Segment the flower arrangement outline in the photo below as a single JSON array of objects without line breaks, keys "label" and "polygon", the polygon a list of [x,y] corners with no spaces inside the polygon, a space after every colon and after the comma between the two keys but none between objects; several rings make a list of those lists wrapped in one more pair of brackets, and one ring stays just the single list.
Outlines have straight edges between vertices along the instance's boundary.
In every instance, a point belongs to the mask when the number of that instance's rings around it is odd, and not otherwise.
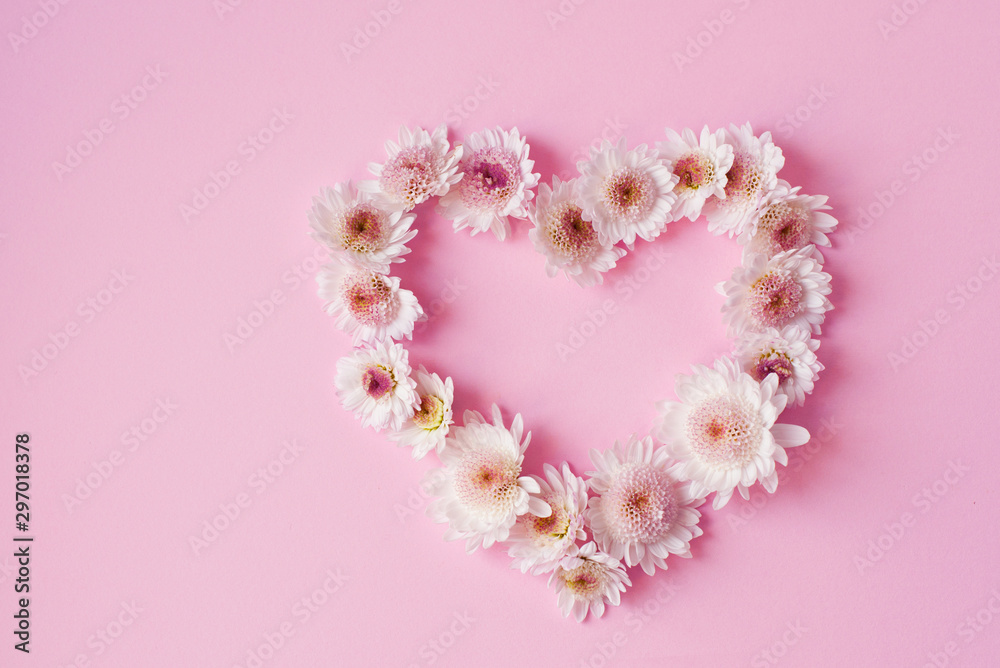
[{"label": "flower arrangement outline", "polygon": [[[547,574],[564,617],[602,616],[607,605],[618,605],[631,580],[625,568],[638,566],[649,575],[667,567],[668,557],[691,557],[690,542],[699,535],[700,506],[712,495],[715,510],[724,507],[736,491],[746,500],[755,484],[772,494],[778,483],[776,465],[788,465],[786,449],[809,442],[805,427],[776,422],[788,403],[802,405],[824,367],[816,356],[831,289],[820,251],[837,225],[824,196],[809,196],[777,177],[785,158],[767,131],[757,137],[748,123],[724,129],[676,132],[667,128],[665,141],[628,148],[625,138],[593,147],[573,180],[539,184],[526,140],[517,129],[485,129],[452,146],[443,123],[432,132],[401,127],[397,141],[386,141],[386,162],[368,164],[374,179],[324,188],[309,212],[310,234],[330,252],[331,260],[318,274],[319,294],[337,327],[352,337],[354,352],[338,360],[335,383],[339,399],[363,424],[412,449],[415,460],[435,452],[442,466],[427,473],[425,487],[433,498],[426,511],[433,521],[447,525],[445,539],[463,541],[469,553],[501,543],[522,573]],[[458,231],[491,232],[502,242],[510,235],[510,218],[529,221],[531,244],[544,256],[547,275],[562,273],[584,288],[597,284],[639,240],[652,241],[673,221],[706,219],[710,233],[736,238],[743,250],[741,264],[715,289],[725,298],[721,309],[734,354],[675,377],[676,400],[658,401],[652,432],[589,453],[594,469],[579,477],[567,465],[543,464],[542,476],[522,474],[522,461],[531,438],[519,413],[506,425],[496,404],[488,417],[466,410],[459,426],[453,414],[454,385],[421,366],[413,370],[403,344],[424,314],[417,298],[389,273],[393,264],[402,261],[416,232],[414,206],[437,197],[436,210]]]}]

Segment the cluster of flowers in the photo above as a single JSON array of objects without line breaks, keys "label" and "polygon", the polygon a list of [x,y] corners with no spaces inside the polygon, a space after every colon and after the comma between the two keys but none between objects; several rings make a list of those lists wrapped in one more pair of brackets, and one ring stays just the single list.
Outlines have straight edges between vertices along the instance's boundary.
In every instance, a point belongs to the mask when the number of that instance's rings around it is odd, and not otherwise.
[{"label": "cluster of flowers", "polygon": [[[801,405],[823,367],[816,358],[820,328],[829,309],[830,276],[824,272],[818,246],[826,246],[837,221],[827,213],[826,197],[804,195],[776,176],[785,159],[767,131],[757,138],[748,124],[714,132],[672,131],[653,149],[605,142],[578,165],[579,178],[539,185],[525,140],[516,130],[484,130],[451,147],[443,124],[434,131],[400,129],[399,142],[387,142],[388,162],[368,166],[378,179],[326,189],[309,214],[313,236],[330,250],[333,261],[318,275],[319,292],[338,327],[353,336],[356,351],[337,362],[336,388],[342,403],[368,427],[386,431],[418,459],[435,450],[443,466],[428,473],[427,488],[435,498],[427,510],[434,521],[447,524],[446,539],[465,541],[468,553],[502,542],[522,573],[548,574],[564,616],[602,615],[606,604],[617,605],[630,580],[624,567],[640,566],[648,575],[667,567],[667,556],[691,557],[690,541],[701,533],[698,507],[713,493],[713,508],[722,508],[737,490],[744,498],[758,481],[769,494],[777,487],[776,464],[787,465],[786,448],[805,444],[810,436],[803,427],[775,422],[790,400]],[[388,274],[391,263],[401,262],[414,235],[412,208],[432,197],[440,197],[436,210],[458,230],[491,231],[502,241],[510,233],[509,218],[529,219],[532,244],[545,256],[548,275],[562,272],[584,287],[598,283],[639,237],[650,242],[672,221],[706,215],[710,232],[736,237],[744,249],[742,263],[717,290],[725,296],[724,316],[735,354],[676,377],[676,400],[657,403],[658,420],[650,435],[589,453],[594,466],[587,479],[574,475],[567,464],[544,466],[544,477],[522,474],[523,455],[530,439],[519,413],[507,427],[496,405],[489,420],[476,411],[465,411],[461,426],[453,425],[453,381],[410,366],[407,351],[396,340],[410,337],[422,311],[414,295]]]}]

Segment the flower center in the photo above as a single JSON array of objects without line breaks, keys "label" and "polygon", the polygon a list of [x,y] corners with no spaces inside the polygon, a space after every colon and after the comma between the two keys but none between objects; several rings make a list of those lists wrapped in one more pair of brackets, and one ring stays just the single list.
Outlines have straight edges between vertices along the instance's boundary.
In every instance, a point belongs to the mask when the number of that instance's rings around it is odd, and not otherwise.
[{"label": "flower center", "polygon": [[727,183],[725,187],[726,198],[720,202],[726,206],[737,206],[741,207],[755,204],[762,190],[762,175],[760,167],[756,160],[747,151],[736,151],[731,169],[727,173]]},{"label": "flower center", "polygon": [[695,194],[698,189],[711,183],[714,179],[715,171],[713,164],[707,157],[695,152],[692,152],[678,159],[674,166],[674,174],[679,178],[679,182],[675,187],[675,191],[679,194]]},{"label": "flower center", "polygon": [[772,255],[783,251],[802,248],[808,243],[811,231],[809,226],[810,214],[804,207],[784,202],[778,202],[767,207],[760,217],[754,239],[757,247]]},{"label": "flower center", "polygon": [[649,175],[630,167],[622,167],[605,180],[603,198],[605,205],[614,217],[632,222],[645,216],[652,207],[654,199],[654,185]]},{"label": "flower center", "polygon": [[592,561],[585,561],[581,566],[561,572],[561,577],[574,597],[587,600],[599,596],[605,579],[605,569],[603,565]]},{"label": "flower center", "polygon": [[439,159],[427,146],[406,147],[384,165],[380,178],[381,189],[398,201],[405,202],[410,208],[426,200],[437,183],[437,176],[439,169]]},{"label": "flower center", "polygon": [[455,487],[457,496],[464,504],[472,509],[488,514],[507,512],[513,504],[518,489],[517,480],[520,473],[520,467],[501,453],[487,450],[468,454],[457,464],[455,476]]},{"label": "flower center", "polygon": [[759,382],[764,380],[770,374],[774,374],[778,377],[779,385],[783,383],[793,375],[793,361],[785,354],[775,350],[771,350],[760,354],[756,357],[754,365],[750,368],[750,375]]},{"label": "flower center", "polygon": [[802,307],[801,301],[803,292],[802,287],[788,275],[774,271],[765,274],[752,283],[749,287],[745,303],[746,312],[757,326],[779,328],[793,319]]},{"label": "flower center", "polygon": [[396,305],[390,287],[381,276],[373,272],[358,272],[347,277],[342,286],[343,300],[353,317],[366,326],[376,326],[388,323],[395,317]]},{"label": "flower center", "polygon": [[382,365],[372,364],[366,368],[362,378],[362,386],[368,396],[377,401],[393,390],[396,384],[391,370]]},{"label": "flower center", "polygon": [[545,222],[545,229],[551,247],[556,250],[566,258],[574,262],[588,261],[600,247],[596,233],[591,222],[582,219],[582,208],[570,202],[563,202],[549,209]]},{"label": "flower center", "polygon": [[422,429],[429,430],[433,430],[437,428],[442,424],[444,417],[444,404],[443,400],[433,395],[422,395],[420,409],[416,411],[412,419],[415,425]]},{"label": "flower center", "polygon": [[379,211],[370,203],[361,203],[347,210],[340,219],[337,231],[339,238],[340,244],[344,249],[362,253],[368,253],[378,250],[383,246],[386,229],[383,223],[384,214]]},{"label": "flower center", "polygon": [[543,498],[549,505],[552,511],[550,515],[544,518],[529,514],[525,514],[525,532],[528,538],[537,544],[549,544],[557,542],[563,539],[569,531],[571,523],[571,519],[565,507],[564,500],[550,493]]},{"label": "flower center", "polygon": [[677,516],[678,506],[671,479],[663,472],[648,465],[633,465],[625,466],[619,471],[602,497],[602,503],[607,521],[616,542],[651,542],[657,540],[670,530]]},{"label": "flower center", "polygon": [[496,147],[489,147],[480,150],[473,154],[464,169],[465,173],[460,183],[463,201],[470,209],[500,211],[516,192],[520,179],[519,165],[516,156],[510,151]]},{"label": "flower center", "polygon": [[688,416],[686,430],[688,439],[696,456],[704,462],[726,469],[739,467],[751,460],[756,453],[760,443],[761,429],[757,416],[751,411],[737,398],[729,396],[721,396],[705,400],[692,409]]}]

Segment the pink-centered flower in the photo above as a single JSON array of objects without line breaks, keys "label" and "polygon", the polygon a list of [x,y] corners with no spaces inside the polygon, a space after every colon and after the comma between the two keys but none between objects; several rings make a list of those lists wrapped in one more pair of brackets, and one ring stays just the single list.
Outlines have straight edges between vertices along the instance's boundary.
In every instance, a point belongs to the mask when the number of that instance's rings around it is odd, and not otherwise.
[{"label": "pink-centered flower", "polygon": [[327,301],[324,308],[328,314],[336,318],[335,326],[353,336],[354,345],[368,344],[389,339],[411,338],[415,322],[423,316],[423,311],[412,291],[399,289],[400,279],[366,269],[358,269],[336,262],[323,266],[317,277],[319,296]]},{"label": "pink-centered flower", "polygon": [[380,342],[370,349],[360,349],[338,360],[335,383],[338,395],[344,407],[355,414],[364,427],[371,427],[378,431],[388,428],[396,431],[411,416],[418,407],[418,400],[415,390],[416,383],[411,379],[407,351],[399,344]]},{"label": "pink-centered flower", "polygon": [[[767,194],[745,230],[737,239],[744,248],[744,258],[753,254],[762,254],[770,257],[784,251],[800,249],[810,244],[817,246],[830,246],[828,235],[836,228],[838,221],[825,211],[830,210],[826,196],[811,196],[799,194],[800,187],[792,188],[786,181],[779,179],[774,190]],[[816,257],[822,262],[823,256],[816,250]]]},{"label": "pink-centered flower", "polygon": [[543,466],[544,478],[531,476],[541,489],[537,496],[550,507],[551,512],[546,518],[527,513],[518,517],[508,539],[508,554],[515,559],[511,565],[525,573],[538,574],[551,571],[563,557],[573,553],[577,541],[586,539],[584,513],[587,506],[587,484],[584,479],[574,475],[567,464],[563,463],[560,471],[549,464]]},{"label": "pink-centered flower", "polygon": [[413,459],[421,459],[429,452],[434,450],[440,453],[444,446],[446,437],[453,422],[452,406],[454,395],[453,381],[450,377],[443,381],[436,373],[430,374],[421,364],[416,374],[416,392],[419,404],[417,409],[400,430],[390,435],[391,439],[397,441],[399,446],[411,446]]},{"label": "pink-centered flower", "polygon": [[826,312],[834,308],[827,296],[831,291],[829,274],[821,271],[822,266],[814,256],[814,247],[810,245],[801,249],[785,251],[770,258],[761,254],[750,257],[747,264],[736,268],[731,278],[715,287],[726,299],[722,309],[730,337],[735,338],[749,331],[759,332],[770,328],[781,329],[790,325],[820,334]]},{"label": "pink-centered flower", "polygon": [[673,190],[677,198],[672,211],[673,221],[684,217],[695,221],[700,215],[708,197],[725,198],[726,175],[733,165],[733,147],[725,142],[725,132],[721,129],[712,134],[706,125],[697,138],[691,129],[686,129],[680,134],[670,128],[666,129],[667,141],[656,143],[659,153],[678,180]]},{"label": "pink-centered flower", "polygon": [[314,197],[309,216],[311,236],[328,249],[332,256],[346,263],[384,273],[388,272],[390,264],[403,261],[402,256],[410,252],[406,245],[416,234],[416,230],[410,230],[415,216],[397,211],[390,212],[380,207],[367,192],[359,193],[349,181],[323,190],[319,197]]},{"label": "pink-centered flower", "polygon": [[709,223],[708,230],[714,234],[727,233],[732,236],[742,233],[751,220],[764,196],[777,186],[777,173],[784,164],[784,157],[780,148],[774,145],[769,132],[765,132],[758,137],[754,135],[751,127],[749,122],[740,128],[732,124],[726,132],[726,140],[733,148],[733,162],[726,175],[725,198],[712,197],[706,203],[704,210]]},{"label": "pink-centered flower", "polygon": [[659,157],[659,153],[643,144],[629,150],[623,137],[616,146],[604,140],[599,148],[592,147],[589,160],[579,162],[580,180],[580,201],[585,219],[591,220],[601,242],[610,245],[623,241],[631,250],[637,237],[650,241],[660,234],[671,220],[671,210],[677,197],[673,190],[679,180]]},{"label": "pink-centered flower", "polygon": [[664,443],[669,454],[680,462],[679,474],[691,482],[692,494],[703,496],[715,492],[713,507],[718,509],[727,504],[735,489],[746,499],[749,488],[759,481],[768,493],[774,493],[778,483],[776,463],[787,465],[786,448],[805,444],[809,439],[808,431],[799,426],[774,423],[787,404],[788,397],[777,393],[778,379],[772,373],[759,382],[741,369],[735,361],[725,358],[717,361],[712,369],[699,365],[694,366],[692,375],[677,374],[676,393],[679,401],[661,401],[657,405],[660,416],[654,431],[655,437]]},{"label": "pink-centered flower", "polygon": [[499,127],[495,130],[487,129],[480,133],[473,133],[465,139],[461,169],[463,173],[461,180],[440,199],[437,209],[442,216],[452,221],[455,232],[469,227],[473,236],[481,232],[492,231],[500,241],[504,240],[510,232],[509,217],[527,219],[527,206],[534,194],[532,190],[538,183],[540,175],[532,172],[534,161],[528,158],[529,146],[516,127],[508,132]]},{"label": "pink-centered flower", "polygon": [[820,341],[811,337],[809,331],[798,327],[788,326],[779,331],[771,327],[762,332],[747,332],[736,342],[735,355],[741,367],[758,382],[773,374],[778,380],[777,393],[786,395],[799,406],[804,404],[806,394],[812,393],[818,373],[825,368],[818,360],[815,352],[820,345]]},{"label": "pink-centered flower", "polygon": [[697,525],[701,513],[696,509],[704,500],[704,495],[692,494],[691,487],[680,474],[680,464],[671,460],[665,447],[654,447],[651,437],[638,439],[633,435],[624,447],[617,441],[612,449],[602,452],[593,449],[590,454],[597,471],[588,472],[590,486],[595,495],[590,499],[587,518],[595,540],[603,551],[631,566],[638,565],[651,576],[657,567],[667,569],[666,558],[671,554],[690,558],[690,541],[703,533]]},{"label": "pink-centered flower", "polygon": [[369,163],[369,171],[379,178],[358,183],[359,190],[370,193],[387,209],[408,211],[431,197],[443,195],[462,178],[458,170],[463,149],[460,144],[451,150],[447,137],[447,126],[441,123],[431,134],[419,127],[411,130],[404,126],[399,129],[398,143],[388,140],[385,147],[389,159],[383,164]]},{"label": "pink-centered flower", "polygon": [[466,550],[470,553],[481,547],[490,548],[494,543],[505,541],[518,516],[529,512],[540,517],[548,517],[552,510],[537,495],[542,491],[535,479],[521,474],[523,454],[530,440],[530,433],[523,435],[523,421],[519,413],[515,416],[509,429],[504,426],[499,407],[493,405],[493,424],[487,423],[479,412],[465,411],[463,426],[452,429],[446,439],[445,447],[439,455],[444,468],[430,471],[425,479],[425,487],[432,496],[438,497],[428,505],[427,512],[434,522],[449,524],[444,536],[448,540],[466,540]]},{"label": "pink-centered flower", "polygon": [[550,575],[549,586],[554,586],[557,596],[557,603],[564,617],[572,616],[581,623],[589,612],[596,617],[602,617],[607,605],[620,605],[620,595],[631,582],[620,561],[599,550],[594,542],[589,542],[580,548],[575,555],[564,557]]},{"label": "pink-centered flower", "polygon": [[603,273],[613,268],[625,253],[623,249],[601,242],[591,220],[584,218],[577,189],[577,179],[562,183],[556,175],[551,188],[546,184],[540,184],[537,198],[529,213],[533,226],[528,235],[536,249],[546,257],[546,272],[551,278],[561,270],[572,280],[584,287],[603,283]]}]

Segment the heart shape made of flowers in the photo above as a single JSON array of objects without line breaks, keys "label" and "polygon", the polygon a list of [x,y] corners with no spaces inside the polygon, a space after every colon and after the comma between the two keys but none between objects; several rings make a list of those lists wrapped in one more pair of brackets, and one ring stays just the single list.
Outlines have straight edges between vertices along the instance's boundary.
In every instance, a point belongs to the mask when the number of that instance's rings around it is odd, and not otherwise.
[{"label": "heart shape made of flowers", "polygon": [[[777,488],[776,465],[788,465],[786,449],[807,443],[810,434],[803,427],[776,422],[789,401],[802,405],[823,368],[816,356],[831,285],[817,246],[830,246],[827,235],[837,226],[824,196],[807,196],[777,177],[785,159],[768,132],[755,136],[749,123],[715,131],[671,131],[653,148],[605,141],[578,164],[579,177],[540,185],[526,139],[517,130],[487,129],[451,146],[444,124],[433,130],[400,128],[398,141],[386,142],[387,162],[368,166],[376,179],[338,184],[314,198],[309,218],[312,236],[329,250],[332,259],[318,275],[319,293],[337,326],[352,337],[355,351],[337,362],[336,387],[340,402],[368,427],[381,431],[420,459],[434,450],[442,465],[428,473],[424,486],[434,498],[426,511],[435,522],[447,524],[445,539],[464,541],[468,552],[502,543],[522,573],[548,574],[563,614],[582,621],[589,612],[599,618],[632,582],[625,568],[639,566],[649,575],[666,568],[669,556],[691,557],[690,541],[701,534],[699,508],[710,494],[717,509],[758,483],[770,494]],[[453,380],[410,365],[408,351],[397,341],[412,338],[415,323],[425,316],[417,299],[389,270],[409,252],[406,244],[416,235],[414,206],[438,197],[437,210],[457,231],[492,232],[501,242],[510,235],[510,218],[530,221],[529,236],[551,277],[561,272],[584,288],[600,283],[638,239],[653,241],[672,221],[705,217],[712,234],[734,236],[743,248],[742,263],[717,289],[725,299],[722,308],[734,354],[676,377],[676,399],[657,402],[658,419],[650,434],[589,453],[595,469],[580,478],[566,465],[543,464],[541,475],[522,475],[523,456],[531,437],[518,413],[507,426],[496,404],[489,417],[467,410],[458,426],[453,419]]]}]

